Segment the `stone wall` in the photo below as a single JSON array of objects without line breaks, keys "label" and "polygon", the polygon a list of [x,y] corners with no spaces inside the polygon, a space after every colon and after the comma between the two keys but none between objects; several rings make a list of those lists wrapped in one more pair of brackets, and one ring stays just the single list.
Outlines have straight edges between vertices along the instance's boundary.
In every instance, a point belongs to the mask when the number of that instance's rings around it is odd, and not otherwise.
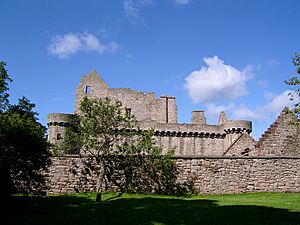
[{"label": "stone wall", "polygon": [[[251,192],[300,192],[300,157],[194,157],[187,156],[183,157],[176,157],[176,162],[180,170],[178,181],[183,182],[191,179],[195,182],[195,186],[199,193],[206,194],[221,194]],[[66,156],[64,157],[57,157],[52,159],[53,163],[49,170],[49,180],[48,184],[50,188],[49,193],[61,193],[84,192],[95,190],[95,178],[88,175],[88,179],[84,179],[80,173],[82,165],[80,156]]]},{"label": "stone wall", "polygon": [[294,115],[288,112],[288,108],[285,108],[281,113],[276,120],[267,130],[258,141],[255,146],[255,155],[272,156],[300,156],[300,140],[299,136],[300,132],[300,128],[292,124],[297,122],[297,117]]},{"label": "stone wall", "polygon": [[135,116],[138,121],[149,120],[155,121],[159,123],[177,123],[177,108],[175,98],[171,96],[162,96],[159,98],[155,98],[155,93],[152,92],[148,93],[140,92],[132,90],[129,88],[110,88],[101,78],[96,71],[92,71],[90,74],[81,77],[81,80],[79,84],[76,89],[75,112],[80,113],[79,107],[80,105],[80,101],[86,96],[93,98],[100,98],[107,97],[113,100],[117,100],[121,101],[124,107],[131,109],[131,113]]},{"label": "stone wall", "polygon": [[181,172],[179,179],[182,181],[186,181],[192,177],[195,179],[195,187],[201,194],[224,194],[250,192],[300,192],[300,174],[299,170],[300,166],[300,158],[259,157],[239,158],[230,157],[216,158],[203,158],[184,157],[176,159]]}]

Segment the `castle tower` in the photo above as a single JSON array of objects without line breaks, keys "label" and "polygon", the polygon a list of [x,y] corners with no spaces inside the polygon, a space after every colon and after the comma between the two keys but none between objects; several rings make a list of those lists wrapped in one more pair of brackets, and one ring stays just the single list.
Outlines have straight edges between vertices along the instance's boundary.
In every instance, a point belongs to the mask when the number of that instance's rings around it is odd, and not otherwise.
[{"label": "castle tower", "polygon": [[65,128],[70,125],[72,121],[74,116],[73,114],[55,113],[51,113],[47,115],[48,134],[48,142],[52,144],[57,144],[61,143],[64,139],[65,135]]},{"label": "castle tower", "polygon": [[82,76],[79,84],[76,89],[75,110],[76,114],[77,113],[79,112],[80,102],[84,97],[85,96],[89,96],[89,98],[102,98],[106,96],[109,89],[109,87],[106,83],[99,75],[95,70],[92,70],[89,75]]}]

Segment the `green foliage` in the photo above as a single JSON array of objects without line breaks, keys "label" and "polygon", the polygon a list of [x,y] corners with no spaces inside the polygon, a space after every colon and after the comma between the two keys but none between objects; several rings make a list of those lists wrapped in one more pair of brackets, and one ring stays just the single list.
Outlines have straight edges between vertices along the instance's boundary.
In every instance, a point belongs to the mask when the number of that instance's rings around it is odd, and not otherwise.
[{"label": "green foliage", "polygon": [[174,151],[172,150],[163,155],[161,148],[156,145],[153,130],[141,131],[133,128],[137,128],[137,122],[134,116],[130,114],[128,110],[122,106],[120,101],[113,101],[107,98],[101,99],[89,99],[86,97],[82,100],[80,108],[81,112],[78,116],[78,121],[74,123],[73,129],[69,129],[66,134],[66,138],[63,144],[65,148],[69,146],[73,149],[75,147],[82,147],[82,151],[88,154],[84,160],[85,169],[81,172],[84,176],[95,173],[97,174],[97,191],[101,196],[102,187],[103,183],[112,184],[117,187],[122,192],[162,193],[175,194],[182,193],[187,190],[186,186],[183,187],[176,183],[177,168],[173,159]]},{"label": "green foliage", "polygon": [[5,67],[6,65],[6,63],[2,61],[0,61],[0,113],[8,107],[8,100],[9,94],[6,92],[9,90],[8,85],[8,83],[12,81],[12,80],[9,76]]},{"label": "green foliage", "polygon": [[83,114],[84,115],[80,115],[80,124],[79,122],[80,130],[80,139],[83,145],[83,150],[89,153],[98,157],[102,155],[113,154],[119,152],[115,145],[121,143],[132,136],[131,132],[128,132],[128,129],[131,129],[136,124],[135,117],[122,108],[122,103],[118,100],[114,102],[108,98],[102,99],[88,99],[86,96],[81,102],[80,109]]},{"label": "green foliage", "polygon": [[298,117],[299,119],[300,115],[300,54],[296,52],[292,60],[292,61],[296,68],[296,75],[291,77],[290,79],[285,81],[286,84],[290,86],[294,87],[293,93],[290,93],[290,96],[291,100],[295,102],[293,111]]},{"label": "green foliage", "polygon": [[[7,84],[10,80],[8,76],[1,76],[0,80],[0,84],[4,85],[1,90],[0,96],[5,97],[3,103],[2,111],[0,113],[0,178],[1,182],[0,189],[0,195],[5,196],[14,193],[30,193],[41,194],[45,188],[45,182],[43,172],[50,163],[50,154],[49,154],[47,141],[45,136],[46,128],[39,123],[36,117],[38,114],[32,110],[36,106],[24,97],[20,99],[17,105],[9,105],[6,92],[8,89]],[[0,69],[4,74],[5,68]],[[3,68],[5,64],[0,64]]]},{"label": "green foliage", "polygon": [[53,155],[75,154],[79,154],[82,147],[80,140],[79,124],[80,120],[78,115],[74,114],[72,119],[72,123],[65,127],[65,136],[63,142],[58,144],[52,145],[50,147],[51,151]]}]

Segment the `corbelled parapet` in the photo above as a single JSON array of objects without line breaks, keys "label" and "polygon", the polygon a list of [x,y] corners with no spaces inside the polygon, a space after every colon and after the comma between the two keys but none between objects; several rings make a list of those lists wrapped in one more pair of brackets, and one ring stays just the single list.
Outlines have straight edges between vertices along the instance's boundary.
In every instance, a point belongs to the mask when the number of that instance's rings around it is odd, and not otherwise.
[{"label": "corbelled parapet", "polygon": [[252,131],[252,123],[251,121],[241,120],[227,120],[223,125],[224,130],[227,134],[240,133],[246,132],[250,134]]},{"label": "corbelled parapet", "polygon": [[57,113],[51,113],[47,115],[47,125],[50,126],[64,126],[68,124],[73,121],[74,115],[74,114]]}]

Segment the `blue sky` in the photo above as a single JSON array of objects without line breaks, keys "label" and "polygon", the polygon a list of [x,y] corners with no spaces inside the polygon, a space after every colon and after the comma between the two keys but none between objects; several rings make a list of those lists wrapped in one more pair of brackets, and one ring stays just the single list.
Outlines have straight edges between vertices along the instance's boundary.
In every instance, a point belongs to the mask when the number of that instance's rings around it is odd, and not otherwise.
[{"label": "blue sky", "polygon": [[75,0],[29,0],[25,1],[9,0],[0,0],[1,15],[0,60],[7,61],[7,69],[14,81],[10,86],[10,99],[13,104],[24,95],[36,104],[36,109],[40,115],[40,120],[45,126],[47,113],[60,112],[70,113],[74,111],[75,89],[81,75],[87,74],[94,68],[111,87],[129,87],[133,89],[148,92],[156,92],[157,96],[168,94],[176,97],[179,114],[179,122],[189,124],[192,110],[203,109],[210,124],[217,123],[219,111],[225,110],[229,119],[245,119],[253,121],[253,136],[257,139],[270,125],[284,106],[290,104],[287,94],[290,89],[282,82],[295,73],[295,68],[292,64],[291,59],[294,53],[300,50],[300,19],[299,15],[300,1],[296,0],[243,0],[123,0],[117,1]]}]

